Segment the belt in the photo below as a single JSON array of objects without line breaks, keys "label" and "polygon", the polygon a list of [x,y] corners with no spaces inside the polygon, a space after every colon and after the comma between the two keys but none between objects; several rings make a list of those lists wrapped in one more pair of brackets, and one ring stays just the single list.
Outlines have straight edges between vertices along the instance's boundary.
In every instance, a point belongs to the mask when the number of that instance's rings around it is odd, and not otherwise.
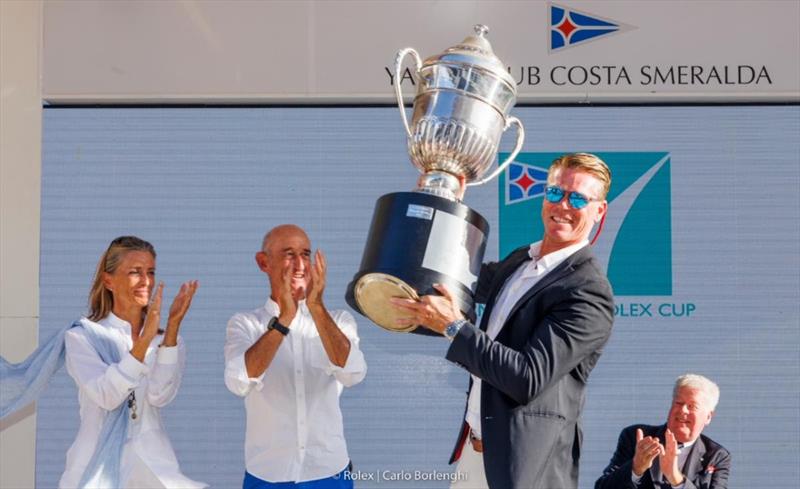
[{"label": "belt", "polygon": [[469,435],[469,439],[474,451],[480,453],[484,452],[483,444],[481,439],[475,436],[474,432],[470,429]]}]

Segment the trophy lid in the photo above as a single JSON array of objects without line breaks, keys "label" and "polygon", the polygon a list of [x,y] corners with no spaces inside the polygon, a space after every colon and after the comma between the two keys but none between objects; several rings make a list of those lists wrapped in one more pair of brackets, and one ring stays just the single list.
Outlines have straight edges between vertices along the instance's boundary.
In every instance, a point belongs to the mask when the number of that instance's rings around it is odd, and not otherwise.
[{"label": "trophy lid", "polygon": [[516,95],[516,83],[500,59],[495,55],[486,35],[490,31],[486,25],[477,24],[473,26],[476,33],[465,38],[462,42],[447,49],[441,54],[432,56],[426,59],[423,66],[442,63],[453,63],[470,65],[479,67],[495,75],[507,83],[512,92]]}]

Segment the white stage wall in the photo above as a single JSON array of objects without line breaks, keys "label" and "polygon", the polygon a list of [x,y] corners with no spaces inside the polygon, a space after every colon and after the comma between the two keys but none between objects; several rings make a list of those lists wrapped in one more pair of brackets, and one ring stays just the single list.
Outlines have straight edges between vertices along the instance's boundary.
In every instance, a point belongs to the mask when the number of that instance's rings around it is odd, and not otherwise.
[{"label": "white stage wall", "polygon": [[[394,101],[392,86],[394,55],[401,47],[412,46],[425,58],[439,53],[471,34],[473,24],[489,25],[489,38],[497,55],[508,67],[519,86],[521,102],[674,101],[720,100],[735,101],[800,99],[800,29],[800,2],[783,0],[722,2],[717,0],[495,1],[326,1],[190,0],[155,2],[82,0],[44,2],[43,98],[51,102],[160,102],[202,101],[324,103],[385,103]],[[402,79],[407,92],[413,91],[411,75]]]}]

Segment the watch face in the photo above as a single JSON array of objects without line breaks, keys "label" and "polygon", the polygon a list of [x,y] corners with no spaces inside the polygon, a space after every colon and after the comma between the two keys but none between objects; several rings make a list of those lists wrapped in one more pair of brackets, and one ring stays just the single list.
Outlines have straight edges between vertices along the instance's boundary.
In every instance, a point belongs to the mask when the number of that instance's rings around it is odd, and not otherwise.
[{"label": "watch face", "polygon": [[447,326],[444,333],[446,337],[452,340],[456,336],[463,325],[466,322],[462,320],[459,320],[452,323]]}]

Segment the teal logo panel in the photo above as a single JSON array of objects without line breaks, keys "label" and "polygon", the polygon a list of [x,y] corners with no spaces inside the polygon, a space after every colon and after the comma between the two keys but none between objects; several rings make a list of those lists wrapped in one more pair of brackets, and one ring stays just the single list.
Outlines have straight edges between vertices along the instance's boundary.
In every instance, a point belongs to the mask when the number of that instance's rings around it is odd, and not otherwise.
[{"label": "teal logo panel", "polygon": [[[672,296],[671,196],[670,157],[668,152],[594,152],[609,165],[612,175],[612,184],[608,197],[609,211],[603,230],[593,250],[606,268],[616,295]],[[499,240],[500,257],[505,256],[517,247],[540,240],[544,231],[540,217],[546,171],[553,160],[566,152],[520,153],[499,179]],[[498,156],[501,161],[509,155],[504,153]]]}]

